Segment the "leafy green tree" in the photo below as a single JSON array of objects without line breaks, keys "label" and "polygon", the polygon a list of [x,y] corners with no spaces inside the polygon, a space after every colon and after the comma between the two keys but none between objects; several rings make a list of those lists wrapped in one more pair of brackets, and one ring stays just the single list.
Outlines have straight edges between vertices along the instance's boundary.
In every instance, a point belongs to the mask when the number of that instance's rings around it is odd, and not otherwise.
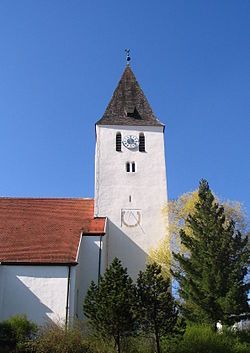
[{"label": "leafy green tree", "polygon": [[[188,252],[183,243],[181,245],[180,234],[180,230],[183,229],[188,236],[192,237],[192,230],[186,222],[189,215],[193,216],[195,212],[195,206],[199,199],[198,189],[191,192],[184,193],[178,198],[173,200],[169,200],[163,210],[164,217],[167,221],[166,237],[160,242],[156,248],[150,249],[149,260],[150,264],[154,261],[161,265],[163,277],[170,277],[170,269],[177,268],[178,263],[174,261],[170,251],[186,253]],[[214,202],[220,203],[224,207],[226,223],[232,220],[235,222],[235,228],[240,231],[243,235],[247,235],[249,223],[248,223],[246,214],[243,206],[240,202],[227,200],[222,202],[213,192],[214,198]]]},{"label": "leafy green tree", "polygon": [[139,273],[137,281],[137,288],[139,319],[140,327],[142,331],[153,335],[155,340],[157,352],[160,353],[160,341],[161,337],[172,334],[180,333],[180,328],[184,329],[184,325],[179,325],[178,316],[178,312],[176,304],[170,292],[170,283],[168,279],[164,279],[161,273],[161,267],[155,263],[151,264],[148,264],[145,271]]},{"label": "leafy green tree", "polygon": [[174,253],[174,257],[178,262],[180,266],[180,270],[173,273],[180,286],[180,295],[183,300],[183,312],[184,316],[192,321],[212,324],[215,328],[218,321],[224,324],[231,324],[239,320],[241,314],[249,312],[247,297],[249,286],[244,280],[247,273],[247,265],[249,257],[249,252],[247,248],[248,240],[246,236],[242,236],[241,232],[235,229],[235,222],[231,220],[226,219],[225,215],[224,208],[215,201],[212,193],[206,180],[201,180],[198,192],[198,200],[195,206],[195,212],[187,218],[185,226],[188,231],[181,229],[180,234],[181,241],[187,250],[187,253]]},{"label": "leafy green tree", "polygon": [[131,279],[127,273],[127,269],[123,269],[121,262],[116,257],[99,280],[99,286],[92,282],[85,298],[84,305],[84,312],[90,323],[94,331],[101,335],[104,338],[113,339],[118,353],[121,353],[121,346],[123,338],[132,335],[136,330],[136,325],[137,321],[134,309],[136,301],[136,288]]}]

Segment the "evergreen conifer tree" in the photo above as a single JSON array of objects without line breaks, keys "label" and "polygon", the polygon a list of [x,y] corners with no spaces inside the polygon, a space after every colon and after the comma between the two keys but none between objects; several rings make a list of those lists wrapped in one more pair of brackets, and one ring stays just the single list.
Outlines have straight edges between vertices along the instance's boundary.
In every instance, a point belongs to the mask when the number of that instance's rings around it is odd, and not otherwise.
[{"label": "evergreen conifer tree", "polygon": [[127,273],[127,269],[123,268],[121,262],[116,257],[111,264],[100,278],[98,286],[93,281],[88,290],[84,303],[84,312],[90,323],[94,331],[101,335],[103,338],[110,339],[114,339],[116,349],[118,353],[121,353],[121,344],[124,337],[131,336],[136,330],[136,324],[137,322],[134,307],[135,309],[136,297],[136,288],[131,279]]},{"label": "evergreen conifer tree", "polygon": [[176,304],[169,290],[170,281],[163,278],[161,271],[161,267],[155,263],[147,265],[145,271],[139,273],[137,281],[138,309],[138,316],[141,330],[145,333],[154,335],[157,353],[160,353],[160,338],[169,334],[173,335],[182,331],[184,332],[184,323],[180,325],[180,321],[178,321],[178,312]]},{"label": "evergreen conifer tree", "polygon": [[194,215],[187,218],[187,225],[193,236],[188,236],[182,229],[180,232],[181,241],[189,252],[186,254],[174,254],[174,258],[179,262],[180,267],[180,271],[174,274],[180,285],[180,295],[183,301],[182,307],[184,316],[192,321],[212,324],[216,329],[216,324],[219,320],[223,324],[229,325],[240,320],[240,315],[249,313],[249,308],[247,298],[249,286],[244,280],[247,273],[247,265],[249,258],[249,252],[247,248],[248,238],[242,236],[240,232],[235,230],[235,226],[233,221],[225,222],[225,216],[223,207],[217,204],[206,180],[201,180],[199,187],[198,202],[196,203]]}]

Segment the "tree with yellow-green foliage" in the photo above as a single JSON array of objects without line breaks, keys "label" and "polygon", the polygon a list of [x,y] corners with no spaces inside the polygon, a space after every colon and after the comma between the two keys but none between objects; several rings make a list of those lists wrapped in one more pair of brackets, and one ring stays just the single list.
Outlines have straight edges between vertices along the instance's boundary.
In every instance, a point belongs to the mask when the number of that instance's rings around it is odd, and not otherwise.
[{"label": "tree with yellow-green foliage", "polygon": [[[180,236],[180,230],[184,230],[188,236],[192,237],[192,230],[187,225],[186,221],[189,215],[193,215],[195,211],[195,205],[198,201],[198,188],[197,190],[185,193],[175,200],[170,200],[164,208],[163,211],[163,215],[168,221],[165,238],[159,243],[157,248],[151,249],[149,257],[149,263],[156,262],[161,265],[163,275],[166,277],[170,277],[170,268],[176,268],[177,264],[172,257],[172,251],[177,252],[184,253],[188,251],[183,243],[181,245]],[[221,201],[213,192],[214,198],[214,202],[221,204],[224,208],[227,225],[232,219],[235,224],[235,229],[240,231],[244,235],[246,235],[248,226],[246,215],[243,207],[240,202],[232,201]]]},{"label": "tree with yellow-green foliage", "polygon": [[198,200],[195,204],[195,210],[193,214],[188,216],[185,225],[185,229],[180,229],[180,236],[181,242],[187,250],[183,253],[178,252],[174,252],[173,255],[178,264],[178,270],[171,271],[179,284],[179,294],[182,300],[181,303],[182,313],[186,319],[195,322],[210,324],[215,328],[218,321],[226,325],[231,325],[236,322],[240,321],[243,316],[248,318],[250,310],[248,302],[248,292],[250,287],[250,283],[246,281],[247,269],[249,261],[248,237],[240,232],[236,227],[235,221],[226,217],[225,211],[223,206],[217,203],[212,193],[206,180],[202,179],[199,186],[198,195]]}]

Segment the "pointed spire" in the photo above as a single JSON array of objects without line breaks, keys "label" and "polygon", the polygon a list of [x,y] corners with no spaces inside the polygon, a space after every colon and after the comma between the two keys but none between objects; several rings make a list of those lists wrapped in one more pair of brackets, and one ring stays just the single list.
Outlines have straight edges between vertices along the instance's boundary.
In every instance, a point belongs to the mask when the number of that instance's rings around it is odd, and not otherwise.
[{"label": "pointed spire", "polygon": [[117,87],[105,112],[103,116],[97,123],[97,125],[109,125],[148,126],[164,126],[156,117],[153,112],[143,92],[134,75],[130,65],[127,65],[119,82]]}]

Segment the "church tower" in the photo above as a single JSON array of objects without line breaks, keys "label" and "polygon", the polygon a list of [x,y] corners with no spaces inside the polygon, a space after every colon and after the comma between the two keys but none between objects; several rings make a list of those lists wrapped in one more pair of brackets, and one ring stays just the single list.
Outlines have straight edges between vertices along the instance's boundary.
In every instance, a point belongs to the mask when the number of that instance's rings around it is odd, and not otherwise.
[{"label": "church tower", "polygon": [[166,221],[162,213],[163,208],[167,201],[166,178],[164,147],[164,126],[155,116],[129,65],[127,65],[109,104],[103,116],[96,124],[95,181],[95,217],[108,217],[105,241],[103,247],[103,266],[109,265],[116,256],[122,261],[123,266],[127,267],[130,275],[136,277],[139,271],[144,269],[148,254],[151,248],[157,247],[158,243],[166,234]]}]

